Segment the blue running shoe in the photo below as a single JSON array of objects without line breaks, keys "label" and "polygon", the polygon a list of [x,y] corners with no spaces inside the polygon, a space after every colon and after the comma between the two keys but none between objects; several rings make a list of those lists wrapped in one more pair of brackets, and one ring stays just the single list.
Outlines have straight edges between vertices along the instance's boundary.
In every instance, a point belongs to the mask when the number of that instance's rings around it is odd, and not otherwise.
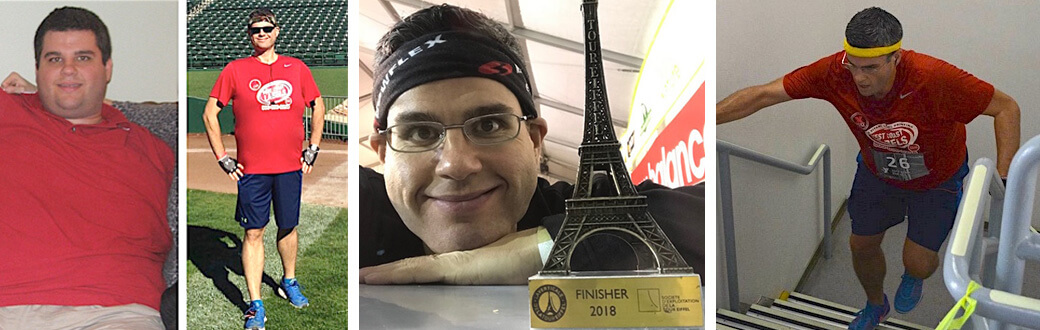
[{"label": "blue running shoe", "polygon": [[886,294],[884,297],[884,303],[882,306],[874,305],[868,301],[865,308],[857,313],[856,318],[850,323],[849,328],[851,330],[873,330],[882,322],[884,322],[887,318],[890,308],[889,302]]},{"label": "blue running shoe", "polygon": [[922,290],[923,286],[923,279],[916,278],[905,272],[902,276],[902,280],[897,290],[894,302],[894,308],[898,313],[905,314],[914,309],[923,296]]},{"label": "blue running shoe", "polygon": [[265,330],[266,315],[264,307],[261,300],[255,300],[251,302],[250,307],[243,316],[245,322],[244,329],[249,330]]},{"label": "blue running shoe", "polygon": [[303,288],[296,279],[287,279],[283,278],[278,293],[281,297],[288,300],[295,308],[302,308],[309,305],[309,301],[302,293]]}]

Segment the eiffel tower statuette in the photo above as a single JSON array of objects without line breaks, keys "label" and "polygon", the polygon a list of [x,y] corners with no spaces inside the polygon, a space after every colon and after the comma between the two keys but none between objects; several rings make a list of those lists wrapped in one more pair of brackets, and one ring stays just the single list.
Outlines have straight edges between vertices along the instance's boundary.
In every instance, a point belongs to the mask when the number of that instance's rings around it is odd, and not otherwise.
[{"label": "eiffel tower statuette", "polygon": [[[573,196],[566,201],[566,215],[548,258],[541,271],[529,280],[532,328],[583,327],[672,327],[703,326],[703,307],[701,303],[700,280],[678,252],[647,209],[646,197],[638,194],[628,174],[613,127],[604,81],[597,13],[597,0],[585,0],[582,6],[585,33],[586,89],[583,141],[579,149],[580,163]],[[611,232],[625,240],[635,250],[640,270],[616,272],[571,272],[570,261],[576,245],[588,236],[601,232]],[[593,180],[600,177],[608,184],[608,196],[593,196]],[[554,304],[554,297],[558,297],[559,305]]]}]

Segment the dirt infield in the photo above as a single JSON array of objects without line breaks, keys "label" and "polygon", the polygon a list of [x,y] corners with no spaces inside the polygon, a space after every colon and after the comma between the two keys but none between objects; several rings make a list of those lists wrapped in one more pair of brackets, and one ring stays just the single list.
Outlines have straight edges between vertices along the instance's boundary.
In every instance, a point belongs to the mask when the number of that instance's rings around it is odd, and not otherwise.
[{"label": "dirt infield", "polygon": [[[321,144],[321,150],[312,173],[303,175],[303,183],[302,202],[343,208],[347,208],[347,176],[348,172],[347,157],[347,143],[334,140],[323,140]],[[226,193],[237,193],[237,185],[217,166],[205,134],[187,134],[187,188]],[[234,155],[236,146],[234,135],[224,135],[222,140],[230,155]]]}]

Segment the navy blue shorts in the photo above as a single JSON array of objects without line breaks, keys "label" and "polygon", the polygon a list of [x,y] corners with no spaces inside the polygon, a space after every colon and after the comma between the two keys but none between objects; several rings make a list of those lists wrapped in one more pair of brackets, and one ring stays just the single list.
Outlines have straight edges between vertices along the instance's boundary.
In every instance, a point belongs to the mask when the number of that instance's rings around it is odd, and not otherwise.
[{"label": "navy blue shorts", "polygon": [[967,160],[953,177],[934,188],[924,191],[907,190],[891,186],[875,176],[858,157],[858,166],[848,202],[848,211],[852,220],[852,232],[857,235],[868,236],[882,233],[891,227],[904,221],[904,217],[909,220],[907,238],[916,243],[937,252],[952,229],[962,192],[962,182],[968,171]]},{"label": "navy blue shorts", "polygon": [[268,223],[272,206],[274,210],[276,223],[279,229],[291,229],[298,225],[302,184],[302,171],[296,171],[278,174],[246,174],[238,182],[238,198],[235,218],[244,229],[264,228]]}]

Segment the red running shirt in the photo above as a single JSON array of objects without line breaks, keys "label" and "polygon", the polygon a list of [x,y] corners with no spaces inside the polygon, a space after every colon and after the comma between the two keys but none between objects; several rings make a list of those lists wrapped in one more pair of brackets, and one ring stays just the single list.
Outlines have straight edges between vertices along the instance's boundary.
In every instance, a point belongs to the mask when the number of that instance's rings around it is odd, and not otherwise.
[{"label": "red running shirt", "polygon": [[128,121],[118,110],[106,105],[102,108],[103,123],[92,125],[76,125],[43,109],[37,94],[11,95],[0,92],[0,252],[0,306],[36,304],[81,306],[86,305],[114,306],[137,303],[159,310],[161,294],[166,286],[161,271],[172,241],[167,219],[167,199],[176,159],[168,146],[144,128]]},{"label": "red running shirt", "polygon": [[235,119],[235,132],[238,160],[244,167],[245,174],[273,174],[301,170],[300,158],[305,136],[303,121],[304,111],[320,94],[309,68],[301,60],[280,54],[278,59],[270,64],[265,64],[253,57],[243,58],[231,62],[222,70],[209,96],[216,98],[222,106],[231,102]]},{"label": "red running shirt", "polygon": [[838,110],[859,143],[864,163],[875,175],[891,185],[905,189],[920,190],[930,189],[951,178],[967,158],[965,125],[983,112],[990,102],[994,93],[992,85],[942,60],[927,55],[905,50],[897,69],[892,90],[879,101],[859,95],[852,74],[842,66],[844,51],[823,58],[807,66],[802,67],[784,76],[783,83],[787,94],[793,98],[816,98],[828,101]]}]

